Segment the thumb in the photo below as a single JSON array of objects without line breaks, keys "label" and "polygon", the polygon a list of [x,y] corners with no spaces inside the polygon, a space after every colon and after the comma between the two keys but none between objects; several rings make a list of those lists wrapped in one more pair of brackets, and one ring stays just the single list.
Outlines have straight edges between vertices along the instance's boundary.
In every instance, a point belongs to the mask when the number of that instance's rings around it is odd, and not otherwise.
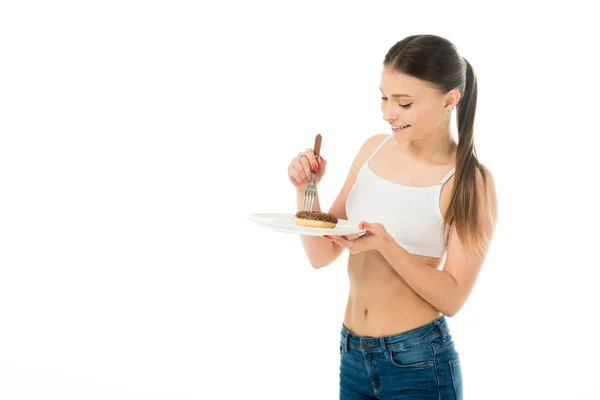
[{"label": "thumb", "polygon": [[380,231],[379,227],[381,226],[377,223],[372,223],[365,221],[361,221],[358,225],[359,229],[364,229],[371,232],[378,232]]}]

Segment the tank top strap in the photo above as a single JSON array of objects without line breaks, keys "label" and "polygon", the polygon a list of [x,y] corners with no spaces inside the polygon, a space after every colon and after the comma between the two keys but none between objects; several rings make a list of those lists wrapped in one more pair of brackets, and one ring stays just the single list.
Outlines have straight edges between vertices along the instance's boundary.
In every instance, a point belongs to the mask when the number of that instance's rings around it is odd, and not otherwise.
[{"label": "tank top strap", "polygon": [[371,161],[372,159],[383,146],[391,137],[392,139],[392,135],[388,135],[377,147],[368,158],[368,161]]},{"label": "tank top strap", "polygon": [[452,176],[455,172],[455,167],[451,169],[447,174],[438,184],[439,186],[443,186]]}]

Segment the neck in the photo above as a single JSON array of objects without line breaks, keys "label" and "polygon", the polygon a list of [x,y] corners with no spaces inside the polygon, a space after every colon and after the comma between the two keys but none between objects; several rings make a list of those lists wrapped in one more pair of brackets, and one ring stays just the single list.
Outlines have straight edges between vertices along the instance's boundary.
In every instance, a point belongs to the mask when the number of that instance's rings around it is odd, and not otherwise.
[{"label": "neck", "polygon": [[425,162],[433,164],[446,164],[453,163],[457,148],[457,144],[453,138],[449,126],[439,126],[441,128],[418,139],[410,141],[405,144],[406,151],[412,156]]}]

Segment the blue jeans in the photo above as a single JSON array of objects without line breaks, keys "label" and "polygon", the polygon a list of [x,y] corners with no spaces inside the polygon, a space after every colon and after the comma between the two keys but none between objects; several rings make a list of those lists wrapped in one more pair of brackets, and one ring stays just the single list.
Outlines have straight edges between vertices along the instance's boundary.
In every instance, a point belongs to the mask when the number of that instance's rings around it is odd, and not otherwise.
[{"label": "blue jeans", "polygon": [[398,399],[431,400],[462,399],[462,377],[459,356],[449,330],[445,315],[430,323],[397,335],[373,338],[355,335],[343,325],[341,334],[340,351],[341,360],[340,369],[340,400],[371,399]]}]

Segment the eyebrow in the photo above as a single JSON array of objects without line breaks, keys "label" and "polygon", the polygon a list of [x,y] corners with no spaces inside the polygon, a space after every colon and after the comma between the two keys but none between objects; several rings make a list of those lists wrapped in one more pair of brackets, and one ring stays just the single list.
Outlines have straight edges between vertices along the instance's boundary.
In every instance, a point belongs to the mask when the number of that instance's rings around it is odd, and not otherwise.
[{"label": "eyebrow", "polygon": [[[413,97],[413,96],[406,94],[395,94],[391,95],[391,97]],[[382,91],[382,92],[384,91],[380,88],[379,87],[380,91]]]}]

